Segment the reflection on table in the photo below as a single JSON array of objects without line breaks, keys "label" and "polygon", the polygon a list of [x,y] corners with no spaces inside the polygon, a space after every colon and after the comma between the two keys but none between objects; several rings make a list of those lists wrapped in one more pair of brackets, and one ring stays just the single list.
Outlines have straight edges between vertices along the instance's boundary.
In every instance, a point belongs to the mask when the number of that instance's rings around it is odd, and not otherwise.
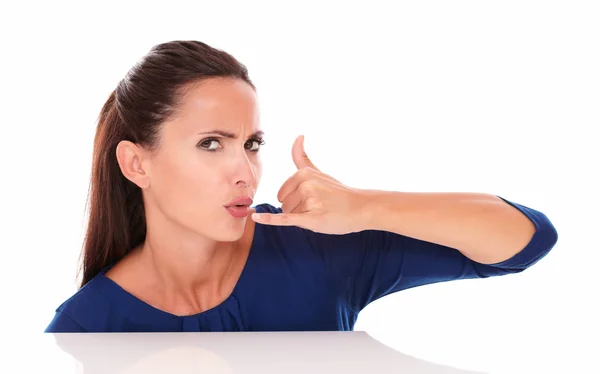
[{"label": "reflection on table", "polygon": [[386,346],[374,339],[365,332],[351,332],[254,332],[232,333],[166,333],[92,334],[44,334],[58,354],[64,354],[68,359],[52,361],[55,365],[66,365],[59,368],[47,367],[47,372],[98,374],[113,373],[133,374],[142,373],[168,373],[172,374],[203,373],[365,373],[472,374],[477,373],[421,360],[401,353]]}]

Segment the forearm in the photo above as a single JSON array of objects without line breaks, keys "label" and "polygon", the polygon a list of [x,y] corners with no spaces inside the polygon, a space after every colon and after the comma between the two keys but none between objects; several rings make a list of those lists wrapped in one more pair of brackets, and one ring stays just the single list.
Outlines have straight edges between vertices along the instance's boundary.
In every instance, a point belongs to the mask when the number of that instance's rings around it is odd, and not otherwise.
[{"label": "forearm", "polygon": [[529,242],[535,232],[535,226],[526,216],[496,196],[482,193],[412,193],[369,190],[360,190],[364,229],[369,229],[387,231],[457,249],[466,256],[475,261],[488,264],[500,262],[510,258],[523,249]]}]

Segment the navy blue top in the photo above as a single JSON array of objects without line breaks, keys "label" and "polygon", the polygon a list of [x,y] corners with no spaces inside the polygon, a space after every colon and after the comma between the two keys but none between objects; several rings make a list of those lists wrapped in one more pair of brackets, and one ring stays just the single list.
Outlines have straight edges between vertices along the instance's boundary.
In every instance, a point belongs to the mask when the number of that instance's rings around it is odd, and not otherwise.
[{"label": "navy blue top", "polygon": [[[359,312],[372,301],[398,291],[432,283],[471,278],[482,278],[520,272],[537,262],[548,253],[557,241],[557,233],[553,225],[542,212],[504,200],[526,215],[534,223],[536,231],[528,245],[511,259],[492,265],[486,265],[474,262],[455,249],[388,232],[371,230],[343,235],[323,234],[293,226],[272,226],[256,223],[254,237],[247,261],[238,281],[230,296],[216,307],[194,315],[178,316],[157,309],[135,297],[101,273],[59,306],[46,332],[177,332],[216,331],[311,331],[352,330]],[[255,207],[258,212],[281,213],[281,209],[265,203]]]}]

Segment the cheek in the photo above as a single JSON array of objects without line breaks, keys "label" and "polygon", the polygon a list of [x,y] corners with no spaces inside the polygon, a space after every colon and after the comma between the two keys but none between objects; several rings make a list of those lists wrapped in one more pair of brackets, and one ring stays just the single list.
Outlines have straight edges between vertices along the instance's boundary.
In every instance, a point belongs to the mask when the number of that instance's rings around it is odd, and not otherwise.
[{"label": "cheek", "polygon": [[260,160],[260,158],[253,163],[253,167],[255,178],[255,184],[257,187],[260,182],[262,177],[262,164]]},{"label": "cheek", "polygon": [[[199,158],[200,157],[176,157],[166,158],[162,160],[153,169],[151,185],[156,198],[164,204],[165,209],[171,210],[174,208],[184,212],[188,208],[199,209],[198,205],[211,200],[211,195],[213,200],[219,190],[219,182],[214,170]],[[167,207],[168,203],[172,208]]]},{"label": "cheek", "polygon": [[153,170],[153,180],[162,186],[175,188],[179,187],[183,188],[189,185],[199,174],[196,167],[194,165],[194,160],[183,158],[185,157],[173,157],[169,158],[166,158],[160,161]]},{"label": "cheek", "polygon": [[198,157],[191,157],[188,159],[172,160],[168,162],[163,162],[160,167],[157,167],[152,176],[154,183],[151,187],[152,203],[158,211],[172,221],[198,232],[204,232],[205,228],[214,226],[215,218],[227,214],[222,206],[230,196],[223,196],[226,191],[220,175],[214,167]]}]

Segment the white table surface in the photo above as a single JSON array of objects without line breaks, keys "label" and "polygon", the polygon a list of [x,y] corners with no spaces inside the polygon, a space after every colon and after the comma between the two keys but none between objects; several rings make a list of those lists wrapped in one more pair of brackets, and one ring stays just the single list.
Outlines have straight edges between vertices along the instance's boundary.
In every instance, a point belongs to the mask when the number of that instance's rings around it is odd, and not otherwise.
[{"label": "white table surface", "polygon": [[55,373],[128,373],[167,373],[171,374],[202,373],[275,373],[279,374],[298,373],[367,373],[470,374],[476,372],[430,362],[401,353],[384,345],[362,331],[348,332],[194,333],[76,334],[39,334],[33,339],[15,341],[15,346],[2,349],[10,354],[1,361],[2,372]]}]

